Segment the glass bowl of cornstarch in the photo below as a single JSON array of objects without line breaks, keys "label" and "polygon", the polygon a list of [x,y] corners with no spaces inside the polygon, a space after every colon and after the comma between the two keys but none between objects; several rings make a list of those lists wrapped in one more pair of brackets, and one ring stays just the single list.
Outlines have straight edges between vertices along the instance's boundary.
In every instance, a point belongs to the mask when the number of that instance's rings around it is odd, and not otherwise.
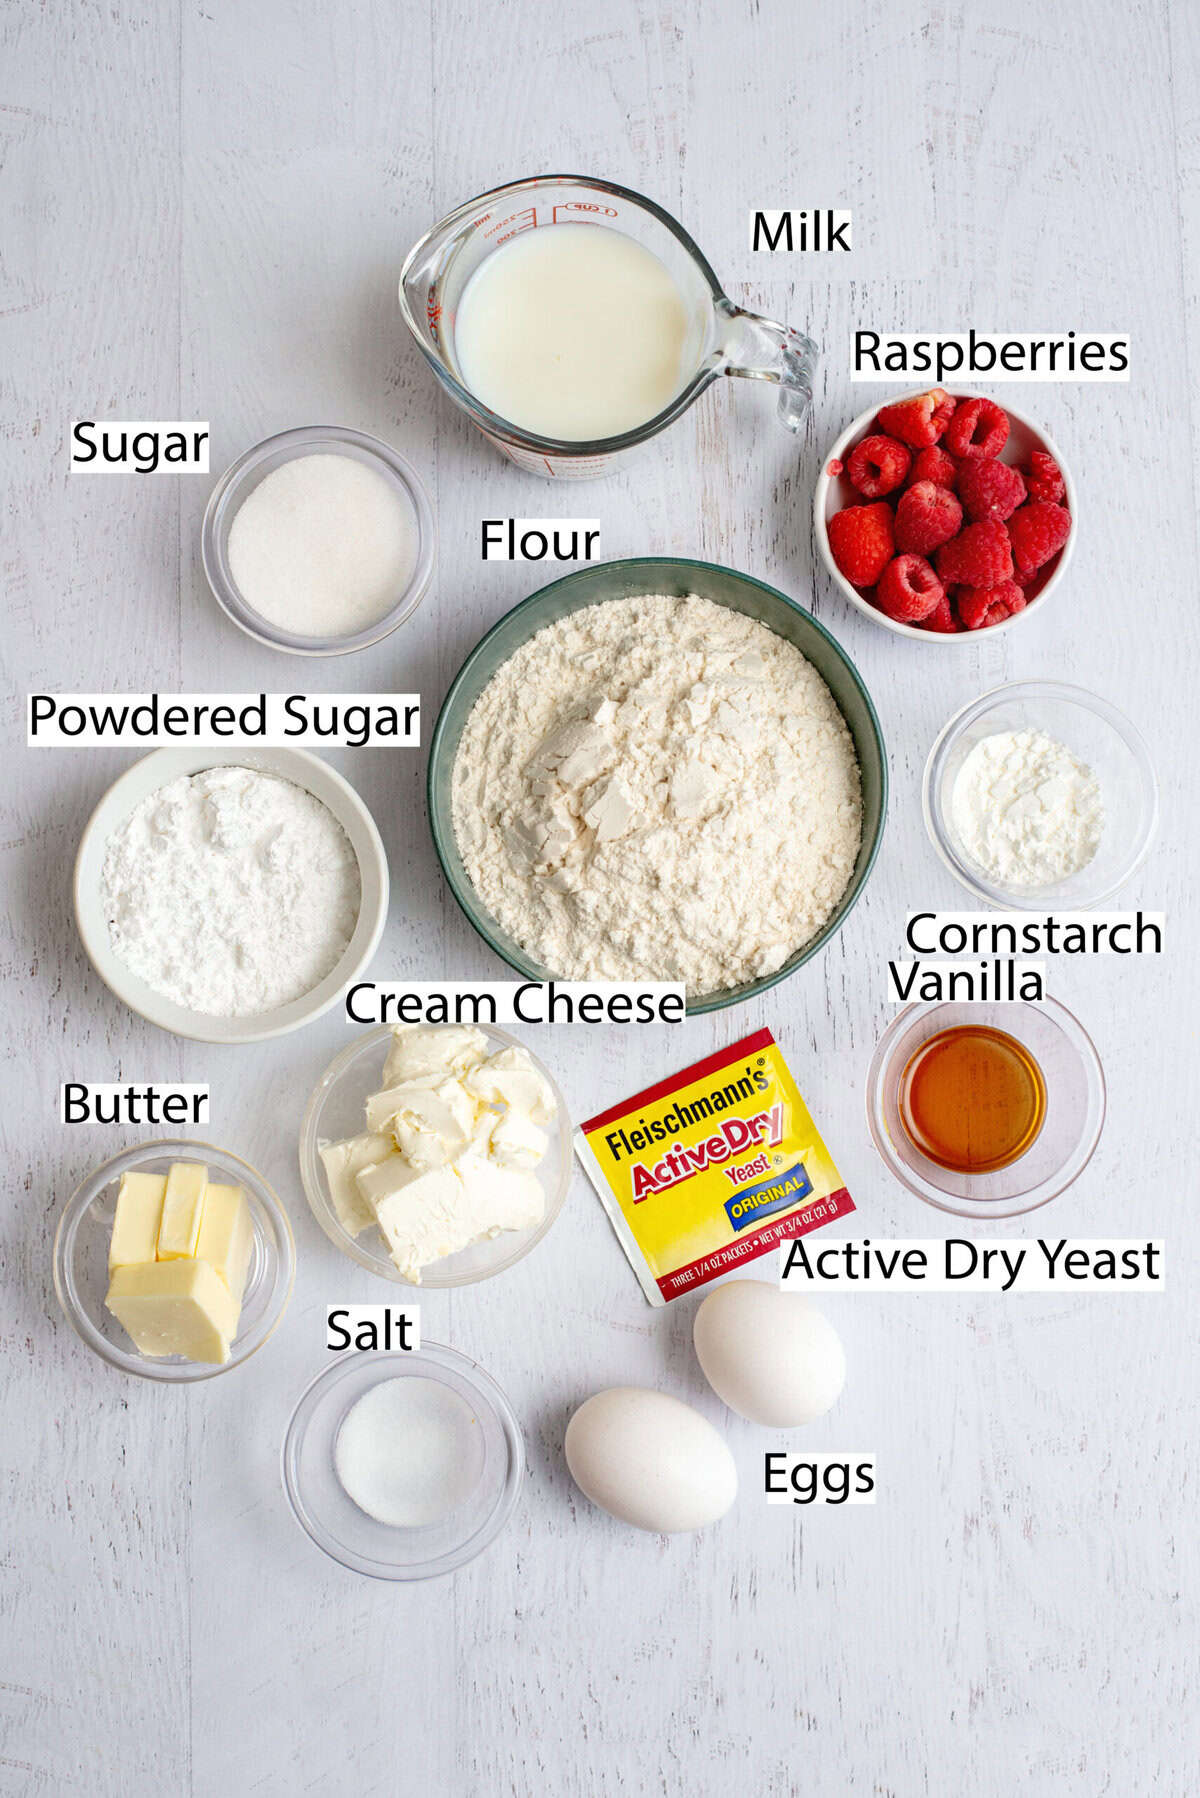
[{"label": "glass bowl of cornstarch", "polygon": [[1135,726],[1104,698],[1067,683],[1037,680],[1007,684],[981,695],[949,719],[930,751],[923,779],[923,813],[929,839],[943,862],[972,896],[1000,909],[1063,912],[1092,909],[1112,899],[1136,872],[1150,851],[1158,823],[1157,780],[1148,749]]}]

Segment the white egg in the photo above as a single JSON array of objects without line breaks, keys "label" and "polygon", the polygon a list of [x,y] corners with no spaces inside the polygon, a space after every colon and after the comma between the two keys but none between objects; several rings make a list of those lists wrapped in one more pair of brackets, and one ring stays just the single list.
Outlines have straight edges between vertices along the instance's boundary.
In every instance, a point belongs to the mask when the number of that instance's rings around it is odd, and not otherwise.
[{"label": "white egg", "polygon": [[831,1408],[844,1388],[846,1365],[841,1339],[823,1314],[807,1300],[758,1281],[738,1280],[716,1287],[699,1306],[694,1320],[694,1344],[701,1367],[712,1388],[728,1407],[751,1422],[786,1428],[815,1421]]},{"label": "white egg", "polygon": [[699,1529],[725,1515],[737,1494],[737,1471],[730,1451],[711,1424],[689,1405],[669,1395],[633,1386],[603,1390],[585,1401],[571,1417],[564,1440],[567,1463],[574,1480],[590,1500],[620,1520],[646,1531],[672,1533]]}]

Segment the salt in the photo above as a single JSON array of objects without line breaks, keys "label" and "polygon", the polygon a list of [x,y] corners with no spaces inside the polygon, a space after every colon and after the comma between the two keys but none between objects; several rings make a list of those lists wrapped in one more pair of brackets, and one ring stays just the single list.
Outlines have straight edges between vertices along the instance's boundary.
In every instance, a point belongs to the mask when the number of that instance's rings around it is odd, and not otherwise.
[{"label": "salt", "polygon": [[319,453],[288,460],[267,474],[241,505],[230,526],[227,549],[230,573],[245,603],[267,623],[296,636],[315,638],[351,636],[369,628],[402,600],[418,561],[419,529],[415,510],[408,496],[372,467],[346,454]]},{"label": "salt", "polygon": [[334,1455],[337,1476],[348,1496],[368,1515],[391,1527],[420,1527],[439,1522],[464,1503],[478,1483],[483,1467],[483,1436],[473,1411],[457,1393],[439,1380],[413,1375],[388,1379],[369,1389],[349,1410],[338,1431]]}]

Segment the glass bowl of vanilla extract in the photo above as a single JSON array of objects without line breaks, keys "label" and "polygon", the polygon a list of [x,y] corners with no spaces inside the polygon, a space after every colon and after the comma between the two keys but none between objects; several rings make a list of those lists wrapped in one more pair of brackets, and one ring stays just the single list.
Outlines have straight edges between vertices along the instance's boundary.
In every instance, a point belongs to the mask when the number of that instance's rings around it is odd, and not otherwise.
[{"label": "glass bowl of vanilla extract", "polygon": [[1044,1205],[1071,1186],[1089,1162],[1100,1138],[1107,1098],[1101,1062],[1089,1036],[1067,1008],[1048,997],[1039,1002],[983,1004],[938,1002],[911,1006],[898,1015],[879,1042],[869,1071],[866,1097],[869,1130],[878,1153],[894,1176],[926,1203],[958,1216],[989,1219],[1020,1215]]}]

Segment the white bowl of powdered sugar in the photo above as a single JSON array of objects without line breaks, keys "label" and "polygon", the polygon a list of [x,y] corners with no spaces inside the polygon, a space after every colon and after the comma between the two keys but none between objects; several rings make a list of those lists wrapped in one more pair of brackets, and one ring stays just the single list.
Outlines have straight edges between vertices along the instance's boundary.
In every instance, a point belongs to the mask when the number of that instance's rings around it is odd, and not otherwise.
[{"label": "white bowl of powdered sugar", "polygon": [[75,869],[75,911],[83,945],[102,980],[135,1012],[181,1037],[222,1044],[258,1041],[294,1030],[329,1009],[372,959],[386,920],[389,884],[385,852],[372,816],[351,786],[318,757],[296,749],[180,749],[158,750],[135,764],[106,792],[82,836]]}]

